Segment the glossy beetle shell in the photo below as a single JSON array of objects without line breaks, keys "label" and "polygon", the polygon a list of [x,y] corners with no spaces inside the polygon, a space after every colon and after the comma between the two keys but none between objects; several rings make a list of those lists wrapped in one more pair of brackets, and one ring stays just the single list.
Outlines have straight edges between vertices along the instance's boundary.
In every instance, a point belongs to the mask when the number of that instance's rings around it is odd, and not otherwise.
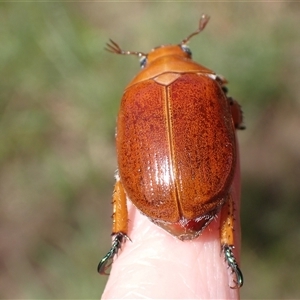
[{"label": "glossy beetle shell", "polygon": [[[119,175],[127,196],[135,205],[138,209],[156,223],[182,239],[188,239],[197,236],[200,232],[216,214],[226,200],[232,182],[235,165],[236,150],[234,126],[228,100],[213,72],[192,61],[187,53],[182,50],[180,46],[163,46],[153,50],[148,56],[148,64],[133,80],[125,90],[122,100],[118,118],[116,135]],[[179,223],[183,229],[177,229]],[[185,227],[190,227],[188,232]]]}]

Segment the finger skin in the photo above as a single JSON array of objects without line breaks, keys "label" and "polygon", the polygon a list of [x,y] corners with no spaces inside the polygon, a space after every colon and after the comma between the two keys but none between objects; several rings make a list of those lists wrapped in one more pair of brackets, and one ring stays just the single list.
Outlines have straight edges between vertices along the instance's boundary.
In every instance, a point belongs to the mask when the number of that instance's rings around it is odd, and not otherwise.
[{"label": "finger skin", "polygon": [[[132,241],[127,241],[123,246],[114,262],[102,299],[137,299],[141,298],[158,299],[239,299],[239,289],[231,289],[230,286],[234,286],[235,277],[227,267],[221,249],[219,235],[219,218],[214,219],[198,238],[190,241],[183,241],[179,240],[151,222],[147,217],[143,215],[128,200],[129,220],[129,230],[128,234]],[[236,205],[236,215],[235,234],[236,242],[235,257],[239,262],[240,242],[239,204],[240,200],[240,174],[238,161],[233,187],[233,195]]]}]

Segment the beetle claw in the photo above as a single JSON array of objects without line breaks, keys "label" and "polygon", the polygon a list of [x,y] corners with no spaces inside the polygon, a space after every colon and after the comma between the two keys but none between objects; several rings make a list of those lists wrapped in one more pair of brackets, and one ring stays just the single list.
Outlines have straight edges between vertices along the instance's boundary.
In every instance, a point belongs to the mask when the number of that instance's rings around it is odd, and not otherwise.
[{"label": "beetle claw", "polygon": [[232,253],[233,246],[225,245],[221,247],[225,255],[225,260],[232,271],[232,273],[234,273],[236,277],[236,280],[234,280],[235,286],[230,286],[230,288],[235,289],[242,287],[243,283],[243,275],[238,265],[234,256],[233,251]]},{"label": "beetle claw", "polygon": [[109,251],[102,259],[99,263],[97,269],[98,273],[102,274],[103,275],[109,275],[109,271],[113,262],[113,258],[118,252],[121,247],[121,245],[125,242],[125,238],[126,239],[131,241],[131,239],[125,234],[121,232],[118,233],[117,233],[114,239],[111,247]]}]

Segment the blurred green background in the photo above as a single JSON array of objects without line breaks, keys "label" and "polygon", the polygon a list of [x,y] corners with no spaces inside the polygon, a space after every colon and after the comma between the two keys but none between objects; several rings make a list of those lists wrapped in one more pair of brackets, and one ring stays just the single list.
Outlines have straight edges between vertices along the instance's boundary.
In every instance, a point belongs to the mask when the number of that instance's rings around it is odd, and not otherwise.
[{"label": "blurred green background", "polygon": [[242,104],[247,130],[239,133],[242,168],[242,268],[245,278],[245,285],[241,291],[243,299],[300,298],[300,137],[300,99],[299,94],[300,62],[299,3],[284,2],[276,3],[215,3],[158,3],[94,3],[90,2],[48,3],[0,3],[0,165],[0,298],[40,299],[45,298],[100,298],[107,278],[97,275],[96,265],[110,245],[111,217],[111,197],[116,166],[114,143],[114,128],[118,108],[124,87],[139,70],[139,63],[135,57],[124,57],[110,54],[103,49],[109,38],[115,39],[124,49],[147,52],[155,46],[166,43],[178,43],[197,27],[200,15],[204,12],[211,16],[211,20],[203,33],[192,40],[190,44],[195,60],[229,79],[229,93]]}]

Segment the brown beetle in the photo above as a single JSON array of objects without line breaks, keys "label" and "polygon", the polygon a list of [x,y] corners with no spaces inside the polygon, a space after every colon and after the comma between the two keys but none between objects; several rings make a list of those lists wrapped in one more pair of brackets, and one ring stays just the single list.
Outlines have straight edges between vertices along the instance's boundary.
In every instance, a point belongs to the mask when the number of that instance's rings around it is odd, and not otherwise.
[{"label": "brown beetle", "polygon": [[142,69],[126,88],[123,95],[117,123],[116,139],[118,163],[118,173],[113,198],[113,232],[114,238],[112,247],[99,264],[98,273],[105,273],[122,244],[127,238],[127,226],[128,222],[126,200],[130,199],[137,208],[153,222],[181,240],[195,239],[221,210],[221,220],[220,237],[222,250],[226,261],[236,276],[236,287],[242,287],[243,277],[232,251],[234,244],[234,220],[233,215],[234,203],[231,191],[236,163],[236,146],[235,129],[242,129],[242,114],[238,103],[226,95],[226,80],[191,59],[191,52],[187,46],[189,39],[203,30],[209,20],[209,16],[203,15],[200,21],[198,30],[191,34],[178,45],[166,45],[155,48],[148,55],[140,52],[123,51],[113,40],[108,46],[107,51],[119,54],[132,54],[140,57]]}]

